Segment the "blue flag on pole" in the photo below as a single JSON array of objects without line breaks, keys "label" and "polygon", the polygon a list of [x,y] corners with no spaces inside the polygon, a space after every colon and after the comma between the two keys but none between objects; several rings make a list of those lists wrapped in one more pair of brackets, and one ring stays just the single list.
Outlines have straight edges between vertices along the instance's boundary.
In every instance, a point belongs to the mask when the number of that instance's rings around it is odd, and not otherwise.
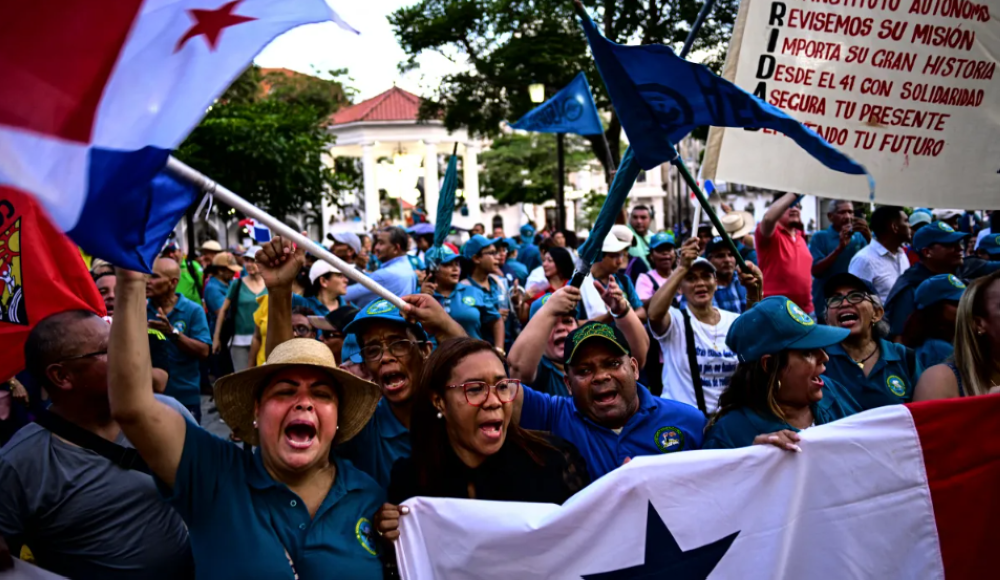
[{"label": "blue flag on pole", "polygon": [[[689,62],[677,56],[669,47],[662,45],[623,46],[607,40],[598,31],[590,17],[581,12],[580,19],[598,67],[639,165],[644,169],[649,170],[676,157],[677,153],[673,145],[697,126],[708,125],[725,127],[766,128],[781,132],[794,140],[797,144],[830,169],[850,174],[868,175],[864,167],[836,149],[815,132],[782,111],[714,74],[707,67]],[[869,175],[870,188],[875,186]]]},{"label": "blue flag on pole", "polygon": [[589,266],[596,262],[600,254],[604,239],[609,234],[617,216],[621,211],[625,204],[628,194],[639,175],[641,169],[635,159],[633,147],[628,147],[615,174],[607,196],[595,222],[590,234],[578,251],[579,258]]},{"label": "blue flag on pole", "polygon": [[551,98],[526,114],[518,121],[510,125],[512,128],[534,132],[555,133],[572,133],[582,135],[601,134],[604,130],[585,75],[581,71],[570,83]]}]

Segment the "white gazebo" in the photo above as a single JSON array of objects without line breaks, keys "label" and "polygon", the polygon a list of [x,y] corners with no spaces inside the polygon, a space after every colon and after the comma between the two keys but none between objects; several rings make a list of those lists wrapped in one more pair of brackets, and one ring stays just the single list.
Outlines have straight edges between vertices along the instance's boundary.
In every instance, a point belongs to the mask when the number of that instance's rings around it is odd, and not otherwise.
[{"label": "white gazebo", "polygon": [[[329,129],[337,138],[330,151],[331,157],[361,157],[363,170],[363,224],[366,229],[379,222],[381,215],[379,190],[384,188],[389,196],[416,205],[419,193],[416,188],[417,178],[422,177],[426,203],[425,209],[433,221],[436,211],[440,186],[439,171],[455,146],[462,159],[464,188],[458,190],[467,203],[469,215],[466,219],[474,223],[481,220],[478,165],[479,142],[470,138],[465,130],[449,132],[440,120],[418,121],[421,98],[395,86],[382,94],[333,113]],[[333,207],[324,207],[324,231],[329,229]]]}]

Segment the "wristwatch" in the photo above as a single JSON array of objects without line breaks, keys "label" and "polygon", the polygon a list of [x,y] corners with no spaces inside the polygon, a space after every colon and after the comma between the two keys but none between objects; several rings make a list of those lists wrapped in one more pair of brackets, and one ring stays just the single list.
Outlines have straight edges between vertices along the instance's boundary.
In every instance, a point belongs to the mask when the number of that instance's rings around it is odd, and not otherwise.
[{"label": "wristwatch", "polygon": [[617,315],[609,309],[609,313],[613,319],[619,319],[627,315],[631,309],[631,304],[626,301],[626,307],[621,314]]},{"label": "wristwatch", "polygon": [[181,334],[179,330],[176,328],[172,328],[172,331],[169,337],[172,341],[178,339]]}]

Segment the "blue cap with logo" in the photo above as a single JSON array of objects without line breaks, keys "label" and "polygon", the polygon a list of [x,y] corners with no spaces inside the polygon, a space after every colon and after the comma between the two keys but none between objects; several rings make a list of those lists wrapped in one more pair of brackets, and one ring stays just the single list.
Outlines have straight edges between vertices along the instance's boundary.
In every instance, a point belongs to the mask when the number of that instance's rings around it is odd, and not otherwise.
[{"label": "blue cap with logo", "polygon": [[361,349],[356,336],[354,333],[346,335],[342,345],[341,359],[342,363],[350,362],[356,364],[361,364],[363,360],[361,353]]},{"label": "blue cap with logo", "polygon": [[426,333],[420,324],[407,321],[396,306],[384,299],[379,299],[372,302],[358,312],[353,321],[344,328],[345,334],[353,334],[358,335],[362,334],[369,323],[375,321],[387,321],[401,324],[412,329],[419,340],[427,340]]},{"label": "blue cap with logo", "polygon": [[833,296],[837,289],[845,286],[865,293],[871,296],[878,296],[877,292],[871,282],[860,278],[847,272],[843,272],[832,276],[824,283],[823,288],[824,298],[828,299]]},{"label": "blue cap with logo", "polygon": [[649,248],[653,250],[665,245],[669,245],[672,247],[676,247],[676,241],[673,234],[666,232],[660,232],[651,237]]},{"label": "blue cap with logo", "polygon": [[472,258],[485,248],[495,244],[500,240],[498,239],[491,240],[480,234],[475,234],[462,248],[462,257],[468,259]]},{"label": "blue cap with logo", "polygon": [[979,240],[976,250],[982,250],[991,256],[1000,255],[1000,234],[989,233]]},{"label": "blue cap with logo", "polygon": [[425,252],[425,259],[429,267],[437,269],[436,267],[443,264],[447,264],[461,257],[453,251],[449,246],[444,245],[440,247],[432,247]]},{"label": "blue cap with logo", "polygon": [[729,329],[725,343],[738,355],[740,362],[753,362],[769,354],[773,355],[785,350],[807,350],[826,347],[841,342],[850,334],[850,330],[818,324],[796,304],[784,296],[771,296],[763,300],[739,316]]},{"label": "blue cap with logo", "polygon": [[922,310],[942,301],[959,301],[964,293],[966,285],[962,280],[951,274],[943,274],[930,277],[920,284],[915,291],[915,302],[917,310]]},{"label": "blue cap with logo", "polygon": [[[534,227],[530,224],[525,224],[520,227],[519,231],[521,236],[532,237],[535,235],[536,231]],[[529,241],[528,239],[524,241]]]},{"label": "blue cap with logo", "polygon": [[939,221],[935,221],[915,232],[912,242],[914,250],[919,251],[933,244],[948,244],[959,242],[971,234],[956,231],[946,223]]}]

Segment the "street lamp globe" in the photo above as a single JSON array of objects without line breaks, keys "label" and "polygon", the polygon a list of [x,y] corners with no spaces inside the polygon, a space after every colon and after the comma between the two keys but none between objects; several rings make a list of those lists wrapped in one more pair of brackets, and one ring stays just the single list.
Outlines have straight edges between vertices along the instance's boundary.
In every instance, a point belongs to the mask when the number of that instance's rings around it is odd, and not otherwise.
[{"label": "street lamp globe", "polygon": [[538,83],[533,83],[535,84],[530,84],[528,88],[529,92],[530,99],[532,103],[540,103],[544,102],[545,98],[545,88],[544,84]]}]

